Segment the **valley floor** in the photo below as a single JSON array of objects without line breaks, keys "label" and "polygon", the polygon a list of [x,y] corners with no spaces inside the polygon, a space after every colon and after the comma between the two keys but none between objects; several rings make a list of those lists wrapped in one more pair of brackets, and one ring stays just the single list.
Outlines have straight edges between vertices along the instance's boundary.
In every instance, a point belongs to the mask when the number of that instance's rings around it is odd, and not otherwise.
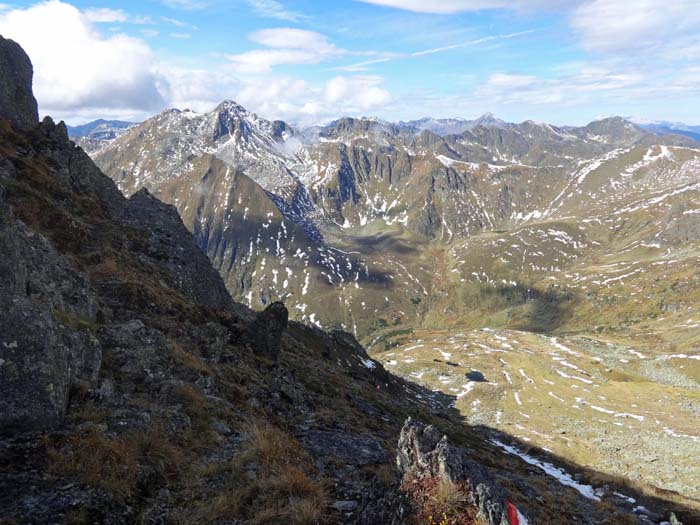
[{"label": "valley floor", "polygon": [[418,329],[380,338],[368,351],[389,370],[416,383],[451,396],[455,406],[470,424],[491,427],[516,437],[523,447],[539,448],[563,459],[603,473],[599,484],[605,483],[605,474],[626,477],[632,485],[652,492],[675,491],[688,499],[684,502],[696,507],[700,505],[700,465],[696,462],[700,449],[700,393],[692,381],[682,381],[687,376],[695,376],[700,365],[700,354],[670,353],[651,347],[633,347],[616,341],[585,336],[555,337],[515,330],[482,328],[462,331]]}]

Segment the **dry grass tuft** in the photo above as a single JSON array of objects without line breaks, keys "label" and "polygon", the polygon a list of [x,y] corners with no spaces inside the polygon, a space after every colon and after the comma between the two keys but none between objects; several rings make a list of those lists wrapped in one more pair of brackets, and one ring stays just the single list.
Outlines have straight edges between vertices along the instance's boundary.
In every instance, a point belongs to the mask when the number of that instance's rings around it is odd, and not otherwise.
[{"label": "dry grass tuft", "polygon": [[185,350],[180,343],[172,339],[167,341],[173,359],[177,364],[208,376],[214,376],[214,370],[200,357],[192,353]]},{"label": "dry grass tuft", "polygon": [[415,524],[442,525],[481,525],[482,521],[477,516],[477,512],[469,500],[469,488],[466,482],[455,482],[435,477],[420,479],[405,479],[401,489],[407,493],[413,504],[415,512],[414,519]]},{"label": "dry grass tuft", "polygon": [[[310,459],[295,437],[284,430],[267,422],[253,422],[246,426],[246,437],[240,451],[228,467],[231,477],[226,493],[202,501],[187,518],[190,522],[211,522],[223,519],[241,520],[255,524],[269,524],[312,525],[326,522],[327,504],[326,491],[323,484],[313,479]],[[218,465],[205,473],[216,475],[223,473],[227,470],[223,465]]]},{"label": "dry grass tuft", "polygon": [[[46,443],[49,470],[52,474],[74,478],[88,485],[103,489],[121,502],[135,496],[138,490],[148,490],[149,486],[158,485],[176,477],[179,473],[185,457],[183,451],[169,440],[159,426],[154,426],[138,432],[133,432],[120,436],[107,436],[100,429],[92,428],[83,433],[70,437],[62,443]],[[149,480],[142,479],[142,474],[147,469],[149,474]]]},{"label": "dry grass tuft", "polygon": [[90,429],[86,433],[69,438],[62,446],[47,444],[47,452],[49,464],[49,472],[53,474],[75,478],[88,485],[102,489],[106,491],[119,500],[124,500],[131,496],[134,490],[140,467],[137,450],[129,440],[121,437],[108,438],[99,429]]}]

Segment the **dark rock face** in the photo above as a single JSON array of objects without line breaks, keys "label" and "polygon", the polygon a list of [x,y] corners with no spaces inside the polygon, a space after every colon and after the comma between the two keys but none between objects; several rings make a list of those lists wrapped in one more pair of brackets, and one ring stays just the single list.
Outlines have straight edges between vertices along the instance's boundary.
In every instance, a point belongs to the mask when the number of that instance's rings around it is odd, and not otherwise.
[{"label": "dark rock face", "polygon": [[[200,305],[220,310],[234,310],[234,305],[220,277],[194,242],[174,209],[161,203],[145,192],[126,200],[111,180],[104,176],[85,153],[70,142],[64,123],[56,124],[48,117],[31,130],[20,130],[28,140],[0,163],[0,300],[2,307],[0,318],[0,431],[7,433],[24,430],[51,429],[62,423],[72,388],[93,385],[101,364],[103,347],[109,349],[114,358],[123,357],[125,372],[142,381],[153,380],[153,374],[163,374],[162,360],[168,349],[161,333],[139,326],[121,325],[105,330],[97,312],[105,306],[105,297],[97,295],[81,265],[75,261],[97,245],[77,220],[71,219],[61,226],[54,225],[51,236],[61,229],[61,252],[55,242],[19,220],[8,188],[16,188],[27,176],[40,177],[48,169],[46,181],[61,198],[51,199],[49,206],[32,213],[53,213],[52,217],[66,218],[75,215],[78,196],[95,204],[89,206],[90,220],[111,221],[112,228],[123,228],[126,236],[131,229],[140,231],[140,262],[163,273],[162,286],[169,286]],[[22,50],[13,41],[0,40],[0,117],[9,118],[17,129],[37,124],[36,105],[31,92],[31,64]],[[5,130],[9,147],[21,138],[13,131]]]},{"label": "dark rock face", "polygon": [[471,502],[477,510],[479,518],[490,525],[510,525],[506,506],[507,495],[503,488],[491,476],[486,469],[469,458],[466,450],[455,447],[436,428],[413,421],[409,418],[404,425],[400,435],[397,452],[397,465],[400,475],[404,478],[423,479],[427,477],[438,478],[453,482],[466,481],[471,489],[469,496]]},{"label": "dark rock face", "polygon": [[218,309],[228,309],[233,307],[233,302],[220,276],[212,267],[205,254],[195,245],[189,232],[185,227],[176,209],[172,206],[163,203],[143,188],[130,198],[124,211],[124,220],[140,229],[147,228],[150,244],[148,255],[168,272],[174,279],[173,285],[179,291],[201,304]]},{"label": "dark rock face", "polygon": [[32,93],[32,85],[33,69],[29,58],[22,48],[15,42],[0,36],[0,70],[2,74],[0,78],[0,118],[8,119],[17,128],[28,128],[38,124],[38,114],[37,103]]},{"label": "dark rock face", "polygon": [[259,313],[255,319],[249,326],[246,332],[245,337],[247,341],[253,348],[255,352],[275,361],[278,359],[282,335],[287,327],[288,321],[288,311],[282,302],[274,302],[267,307],[264,311]]},{"label": "dark rock face", "polygon": [[[101,362],[101,347],[90,331],[97,312],[96,298],[82,275],[75,271],[64,257],[57,253],[45,238],[32,232],[13,216],[0,191],[0,251],[3,255],[0,265],[0,300],[4,311],[0,319],[0,429],[6,433],[20,429],[46,429],[61,423],[67,406],[69,390],[80,381],[94,381]],[[0,177],[7,176],[7,171],[0,167]]]}]

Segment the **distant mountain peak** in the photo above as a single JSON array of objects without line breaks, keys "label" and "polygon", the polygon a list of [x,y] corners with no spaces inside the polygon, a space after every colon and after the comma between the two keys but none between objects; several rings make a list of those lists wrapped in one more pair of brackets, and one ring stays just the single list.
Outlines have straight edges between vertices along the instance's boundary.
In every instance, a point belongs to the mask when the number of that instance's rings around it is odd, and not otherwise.
[{"label": "distant mountain peak", "polygon": [[478,125],[488,127],[502,127],[508,123],[494,116],[494,114],[490,112],[487,112],[482,115],[470,123],[474,126]]},{"label": "distant mountain peak", "polygon": [[242,115],[246,115],[251,114],[245,107],[233,100],[228,99],[223,101],[216,107],[214,111],[218,113],[228,112]]}]

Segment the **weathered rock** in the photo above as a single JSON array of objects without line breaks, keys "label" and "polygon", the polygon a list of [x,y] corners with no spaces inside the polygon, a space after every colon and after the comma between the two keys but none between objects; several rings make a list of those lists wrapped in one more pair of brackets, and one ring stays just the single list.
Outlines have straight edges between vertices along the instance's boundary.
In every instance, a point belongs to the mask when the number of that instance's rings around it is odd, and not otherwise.
[{"label": "weathered rock", "polygon": [[230,427],[229,427],[225,424],[221,422],[218,421],[213,423],[212,427],[214,431],[221,435],[227,436],[232,434],[232,431]]},{"label": "weathered rock", "polygon": [[485,468],[469,458],[466,450],[453,446],[436,428],[414,421],[408,418],[401,432],[397,452],[397,465],[400,475],[405,479],[438,478],[453,482],[466,481],[470,489],[469,497],[472,504],[477,510],[479,518],[491,525],[509,525],[510,521],[507,514],[507,493]]},{"label": "weathered rock", "polygon": [[133,320],[126,323],[108,327],[100,331],[99,336],[105,352],[109,357],[109,364],[111,368],[118,370],[121,377],[137,382],[151,382],[165,379],[169,362],[168,358],[169,352],[168,345],[162,333],[157,330],[147,327],[139,320]]},{"label": "weathered rock", "polygon": [[3,255],[0,265],[0,299],[4,313],[0,317],[0,428],[4,433],[22,429],[48,429],[62,422],[67,405],[70,389],[79,382],[95,380],[101,361],[101,347],[92,332],[97,310],[95,296],[82,275],[72,268],[68,260],[56,252],[45,238],[32,232],[14,218],[4,200],[4,194],[0,193],[0,251]]},{"label": "weathered rock", "polygon": [[251,345],[256,353],[276,361],[279,355],[282,335],[287,327],[288,321],[288,311],[282,302],[274,302],[263,311],[258,314],[255,319],[247,328],[245,336],[246,341]]},{"label": "weathered rock", "polygon": [[227,291],[219,274],[214,270],[205,254],[195,244],[190,233],[185,227],[177,211],[173,206],[164,204],[146,190],[142,189],[130,198],[124,214],[124,219],[139,229],[146,228],[149,235],[150,244],[148,254],[152,262],[164,268],[172,278],[172,285],[180,292],[203,305],[219,309],[230,309],[234,307],[233,301]]},{"label": "weathered rock", "polygon": [[358,503],[355,501],[337,501],[332,505],[334,509],[340,512],[351,512],[355,511],[358,507]]},{"label": "weathered rock", "polygon": [[339,459],[348,464],[357,466],[384,463],[388,458],[386,451],[378,440],[372,436],[352,434],[344,431],[333,431],[311,430],[301,435],[301,441],[314,456],[323,460],[334,459]]},{"label": "weathered rock", "polygon": [[0,118],[8,119],[17,128],[30,128],[39,122],[37,103],[32,93],[33,68],[29,58],[22,48],[15,42],[0,36],[0,70],[2,74],[0,78]]}]

